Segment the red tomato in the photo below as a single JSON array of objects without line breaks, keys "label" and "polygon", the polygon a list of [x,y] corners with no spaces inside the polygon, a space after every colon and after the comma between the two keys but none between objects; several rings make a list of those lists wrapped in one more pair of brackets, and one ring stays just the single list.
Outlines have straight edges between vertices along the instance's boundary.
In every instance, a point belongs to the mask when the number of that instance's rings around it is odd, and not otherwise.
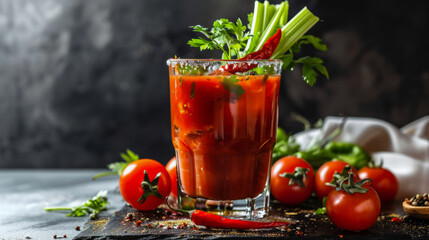
[{"label": "red tomato", "polygon": [[357,193],[349,194],[342,190],[339,191],[335,190],[329,192],[326,202],[326,210],[329,217],[333,224],[342,229],[352,231],[362,231],[372,226],[376,222],[379,215],[381,206],[379,198],[376,191],[368,185],[366,184],[363,186],[369,190],[365,193]]},{"label": "red tomato", "polygon": [[[271,175],[270,182],[271,192],[276,199],[284,204],[289,205],[296,205],[301,203],[307,200],[311,195],[313,191],[314,187],[314,172],[310,164],[304,160],[294,156],[288,156],[280,159],[272,166],[271,171]],[[297,167],[306,168],[310,170],[306,173],[308,177],[303,177],[304,188],[300,186],[296,183],[289,185],[290,178],[286,177],[279,176],[284,173],[293,173]]]},{"label": "red tomato", "polygon": [[169,174],[169,175],[171,182],[171,190],[170,194],[174,197],[177,197],[178,188],[177,185],[177,177],[176,158],[174,157],[170,159],[170,160],[166,165],[166,169]]},{"label": "red tomato", "polygon": [[[138,210],[151,210],[155,208],[165,201],[165,198],[169,195],[171,187],[170,178],[168,173],[162,164],[154,160],[148,159],[142,159],[130,163],[123,171],[120,177],[119,186],[120,191],[125,201]],[[141,198],[146,191],[146,195],[151,191],[147,190],[145,191],[142,186],[143,181],[147,180],[148,176],[149,182],[158,187],[154,189],[155,194],[147,196],[145,200]],[[160,174],[157,184],[153,184],[157,181],[154,181],[158,173]],[[146,171],[147,175],[145,178],[145,172]]]},{"label": "red tomato", "polygon": [[[321,166],[318,170],[316,174],[315,181],[315,189],[317,197],[321,200],[326,196],[327,196],[332,189],[334,189],[334,187],[326,185],[326,183],[330,183],[333,179],[334,172],[341,173],[345,166],[349,165],[348,163],[338,160],[333,160],[335,161],[331,161],[327,162]],[[352,170],[350,171],[354,173],[355,179],[356,181],[358,178],[356,169],[352,166],[350,165]]]},{"label": "red tomato", "polygon": [[369,178],[372,180],[372,188],[377,192],[382,203],[388,203],[392,201],[395,197],[398,191],[398,182],[396,178],[393,173],[386,169],[377,167],[373,168],[367,167],[363,167],[358,173],[360,179]]}]

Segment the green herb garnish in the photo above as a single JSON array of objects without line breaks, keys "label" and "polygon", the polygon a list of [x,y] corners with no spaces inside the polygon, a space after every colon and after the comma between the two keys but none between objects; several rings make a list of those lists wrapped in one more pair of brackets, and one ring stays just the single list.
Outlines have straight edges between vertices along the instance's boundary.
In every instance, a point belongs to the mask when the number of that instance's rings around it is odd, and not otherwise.
[{"label": "green herb garnish", "polygon": [[140,159],[138,155],[131,151],[132,150],[127,149],[125,153],[120,153],[121,158],[125,161],[121,162],[116,162],[108,164],[108,168],[112,171],[107,172],[103,172],[96,175],[91,178],[94,180],[100,177],[112,175],[121,175],[122,172],[128,164],[132,162]]},{"label": "green herb garnish", "polygon": [[195,95],[195,82],[192,82],[191,89],[190,98],[192,99]]},{"label": "green herb garnish", "polygon": [[322,201],[322,207],[317,209],[313,212],[313,215],[323,215],[327,213],[326,210],[326,201],[327,197],[324,197]]},{"label": "green herb garnish", "polygon": [[222,86],[227,90],[229,91],[239,99],[245,92],[241,85],[237,84],[239,81],[236,75],[232,75],[228,78],[229,77],[223,77],[223,79],[221,82]]},{"label": "green herb garnish", "polygon": [[45,207],[44,210],[49,211],[67,211],[71,212],[66,215],[66,216],[70,217],[79,217],[87,215],[85,214],[90,214],[90,219],[95,219],[97,216],[101,211],[105,211],[107,209],[107,205],[109,204],[107,196],[107,190],[102,190],[95,196],[81,204],[81,205],[73,207]]},{"label": "green herb garnish", "polygon": [[184,75],[202,75],[208,71],[201,66],[192,66],[188,65],[180,66],[180,65],[177,67],[179,74]]},{"label": "green herb garnish", "polygon": [[289,3],[286,1],[276,5],[270,4],[267,0],[263,3],[255,1],[254,9],[253,13],[248,14],[248,27],[244,26],[241,20],[237,19],[236,23],[230,21],[224,18],[215,21],[211,29],[206,28],[199,25],[191,26],[194,31],[203,34],[205,38],[201,37],[192,39],[187,43],[193,47],[197,47],[201,50],[213,50],[218,49],[222,51],[222,59],[226,59],[241,58],[250,53],[260,50],[266,41],[275,34],[280,27],[282,31],[282,37],[278,46],[270,58],[273,59],[282,59],[283,63],[283,69],[289,71],[293,70],[296,65],[302,65],[302,75],[304,80],[311,86],[316,82],[320,75],[330,78],[321,58],[304,56],[295,59],[295,56],[300,52],[303,45],[311,45],[317,50],[325,52],[327,48],[321,39],[311,35],[303,35],[319,21],[319,18],[312,13],[305,7],[291,19],[288,20]]},{"label": "green herb garnish", "polygon": [[207,39],[200,37],[196,39],[192,39],[187,43],[191,46],[200,48],[200,50],[210,50],[219,49],[223,51],[222,59],[232,59],[233,56],[241,57],[240,50],[245,46],[248,39],[248,35],[249,34],[245,33],[246,27],[242,23],[241,19],[237,19],[236,23],[231,22],[227,19],[222,18],[222,19],[217,20],[213,23],[213,27],[209,30],[206,28],[199,25],[191,26],[191,28],[196,32],[202,33]]}]

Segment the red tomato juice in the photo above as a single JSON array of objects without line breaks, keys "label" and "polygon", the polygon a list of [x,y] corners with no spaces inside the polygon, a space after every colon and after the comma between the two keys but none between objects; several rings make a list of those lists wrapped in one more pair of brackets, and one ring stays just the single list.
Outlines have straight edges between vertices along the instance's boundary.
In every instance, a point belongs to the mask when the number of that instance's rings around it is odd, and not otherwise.
[{"label": "red tomato juice", "polygon": [[232,76],[190,76],[170,75],[171,122],[172,138],[178,160],[178,172],[182,191],[193,197],[200,197],[215,200],[233,200],[249,198],[254,198],[262,192],[267,184],[273,146],[275,142],[277,128],[280,75],[269,76],[263,75],[237,76],[234,88],[241,86],[243,91],[240,96],[229,86],[225,85],[225,79]]}]

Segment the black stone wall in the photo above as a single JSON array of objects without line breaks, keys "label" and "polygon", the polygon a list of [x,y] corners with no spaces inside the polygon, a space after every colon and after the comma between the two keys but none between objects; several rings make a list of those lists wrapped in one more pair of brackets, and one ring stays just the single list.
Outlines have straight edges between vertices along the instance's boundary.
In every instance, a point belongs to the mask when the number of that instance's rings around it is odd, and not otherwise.
[{"label": "black stone wall", "polygon": [[[194,34],[187,26],[198,24],[208,26],[217,18],[224,17],[233,20],[239,17],[247,23],[247,14],[253,10],[253,0],[218,0],[190,1],[144,0],[138,1],[124,0],[62,1],[0,0],[0,167],[90,167],[103,167],[108,163],[119,160],[118,153],[128,148],[147,158],[153,158],[165,163],[173,156],[170,133],[168,76],[166,60],[171,57],[193,58],[220,57],[219,53],[214,54],[190,48],[186,43]],[[315,54],[324,59],[331,78],[319,81],[312,89],[301,80],[299,71],[284,73],[281,92],[279,125],[291,132],[301,131],[301,125],[290,119],[290,112],[296,112],[313,121],[329,115],[361,116],[379,118],[400,126],[429,113],[429,66],[427,45],[429,24],[429,1],[390,1],[290,0],[290,16],[306,6],[323,20],[314,27],[310,33],[322,37],[328,45],[329,51]],[[310,54],[315,55],[311,49],[303,49]]]}]

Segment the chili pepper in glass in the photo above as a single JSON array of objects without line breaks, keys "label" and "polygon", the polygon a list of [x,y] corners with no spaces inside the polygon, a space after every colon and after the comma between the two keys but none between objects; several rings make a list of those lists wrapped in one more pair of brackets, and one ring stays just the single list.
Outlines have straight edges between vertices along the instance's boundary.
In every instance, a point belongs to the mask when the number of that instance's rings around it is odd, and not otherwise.
[{"label": "chili pepper in glass", "polygon": [[[170,74],[170,96],[172,141],[176,152],[178,180],[178,196],[179,206],[183,209],[196,209],[208,211],[227,216],[245,218],[256,218],[265,216],[269,208],[269,177],[272,155],[272,151],[276,138],[278,115],[278,100],[282,60],[257,60],[253,59],[241,60],[223,60],[169,59],[167,62]],[[230,69],[234,69],[233,74],[226,69],[220,70],[226,66]]]},{"label": "chili pepper in glass", "polygon": [[[265,59],[269,59],[274,52],[278,45],[281,39],[281,35],[282,35],[281,29],[278,29],[276,33],[270,38],[265,42],[261,49],[255,52],[247,54],[247,55],[242,58],[238,59],[239,60],[249,60],[253,59],[256,60]],[[225,71],[234,74],[238,72],[245,72],[257,67],[257,64],[253,63],[241,63],[237,64],[227,64],[218,69],[217,72],[221,71]]]}]

